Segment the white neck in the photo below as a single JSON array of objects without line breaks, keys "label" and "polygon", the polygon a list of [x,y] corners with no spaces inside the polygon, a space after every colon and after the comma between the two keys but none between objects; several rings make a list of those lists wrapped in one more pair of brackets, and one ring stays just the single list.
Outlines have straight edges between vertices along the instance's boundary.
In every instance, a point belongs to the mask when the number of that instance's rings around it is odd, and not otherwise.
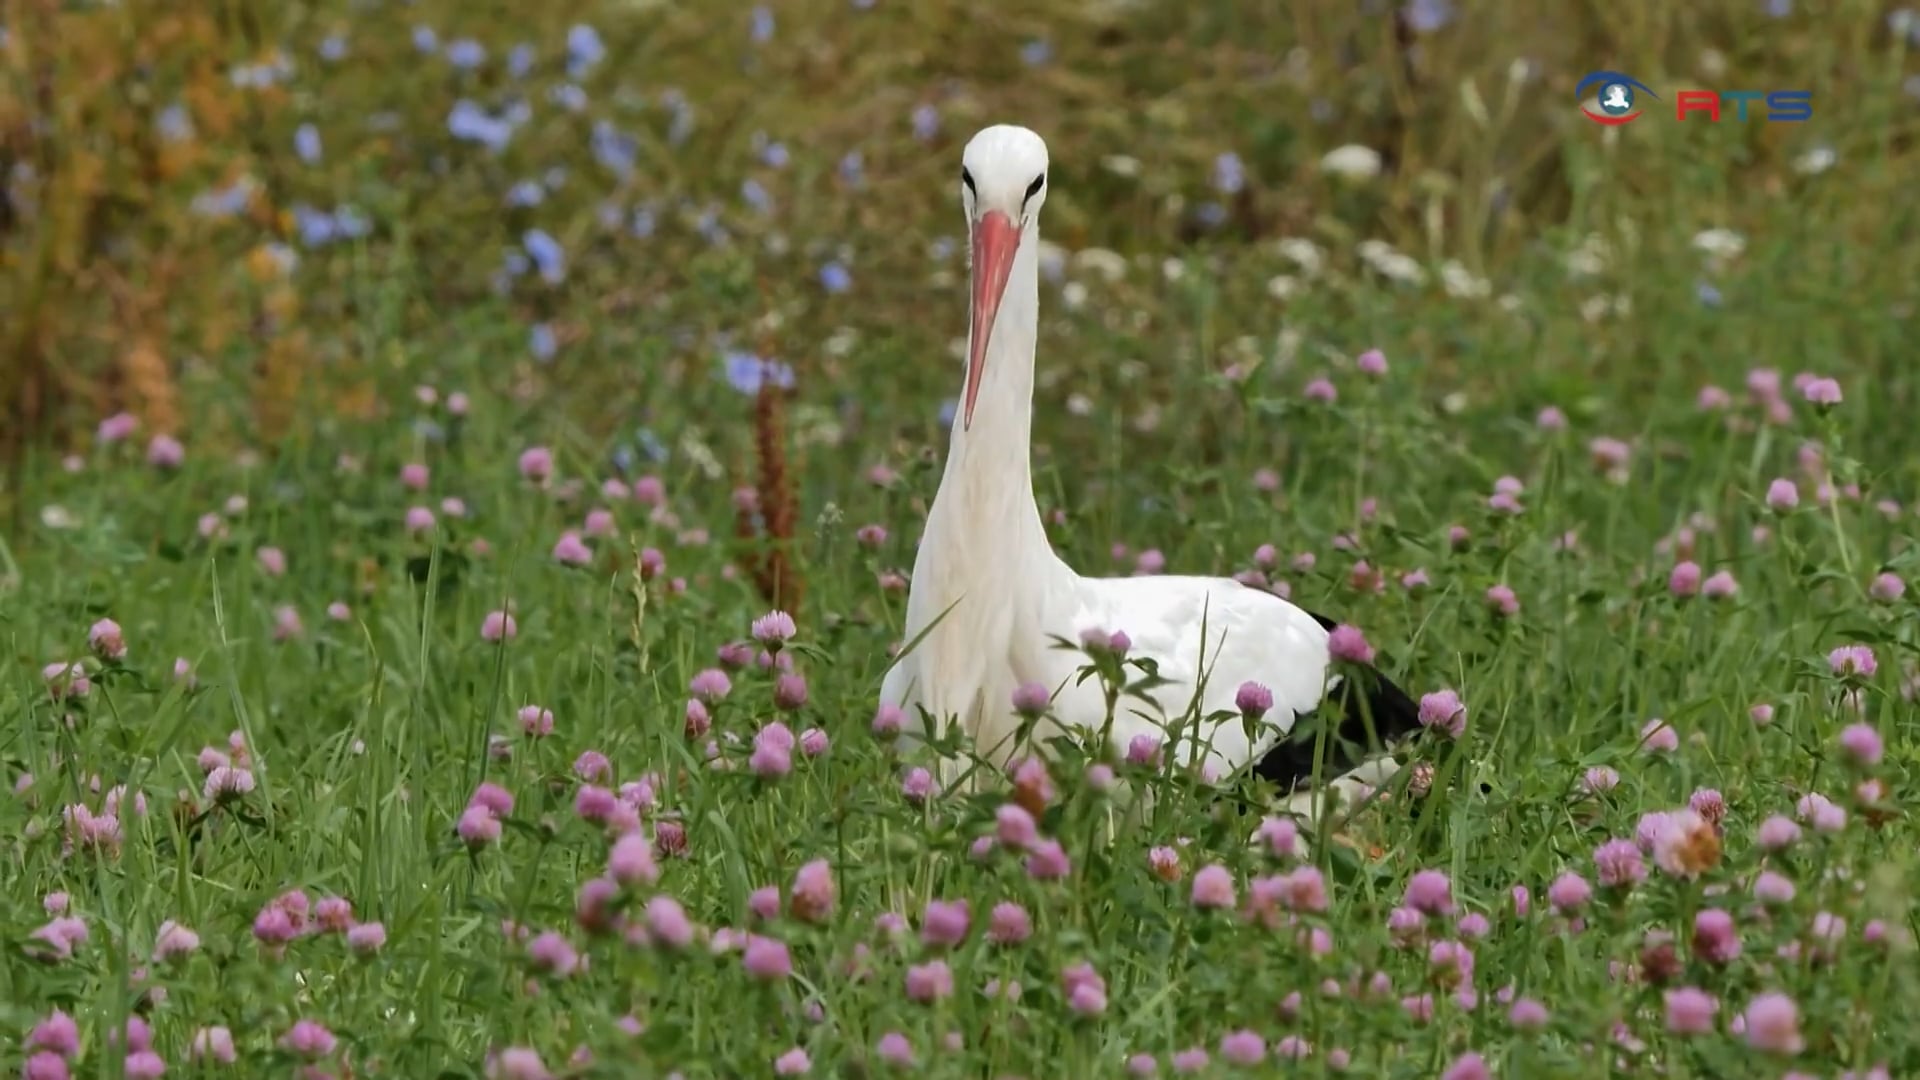
[{"label": "white neck", "polygon": [[943,479],[928,518],[929,534],[938,529],[959,545],[992,577],[1030,568],[1036,573],[1052,561],[1052,553],[1033,494],[1031,470],[1032,400],[1038,325],[1039,285],[1039,236],[1037,224],[1024,227],[990,337],[971,427],[964,425],[964,404],[956,412]]},{"label": "white neck", "polygon": [[917,649],[910,679],[918,701],[942,726],[955,716],[990,756],[1007,752],[1016,639],[1057,621],[1046,615],[1078,581],[1073,571],[1054,555],[1034,499],[1030,469],[1032,398],[1038,319],[1038,230],[1029,225],[1017,248],[990,340],[970,430],[964,423],[964,403],[955,417],[944,474],[927,519],[914,566],[906,623],[908,639],[931,627]]}]

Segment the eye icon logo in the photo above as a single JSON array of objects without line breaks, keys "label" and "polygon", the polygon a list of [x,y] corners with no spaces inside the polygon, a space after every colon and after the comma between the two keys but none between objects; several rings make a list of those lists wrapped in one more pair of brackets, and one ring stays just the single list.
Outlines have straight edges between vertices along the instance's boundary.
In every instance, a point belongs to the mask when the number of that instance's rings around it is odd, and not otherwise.
[{"label": "eye icon logo", "polygon": [[[1641,114],[1637,107],[1637,97],[1641,94],[1658,101],[1658,95],[1636,79],[1623,73],[1602,70],[1589,73],[1576,86],[1576,100],[1582,101],[1582,114],[1599,125],[1620,126],[1638,118]],[[1596,96],[1598,110],[1585,104],[1590,94]]]}]

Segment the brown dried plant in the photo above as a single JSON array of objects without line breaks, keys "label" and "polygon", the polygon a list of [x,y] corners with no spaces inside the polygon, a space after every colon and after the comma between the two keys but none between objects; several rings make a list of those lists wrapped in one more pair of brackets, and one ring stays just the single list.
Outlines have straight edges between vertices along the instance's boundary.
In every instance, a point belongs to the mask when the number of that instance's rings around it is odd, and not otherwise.
[{"label": "brown dried plant", "polygon": [[[806,582],[795,563],[793,550],[798,514],[785,434],[785,392],[770,379],[762,379],[754,401],[753,424],[755,465],[754,504],[736,506],[736,534],[740,542],[737,558],[768,605],[799,617]],[[760,353],[764,356],[774,355],[769,341]]]}]

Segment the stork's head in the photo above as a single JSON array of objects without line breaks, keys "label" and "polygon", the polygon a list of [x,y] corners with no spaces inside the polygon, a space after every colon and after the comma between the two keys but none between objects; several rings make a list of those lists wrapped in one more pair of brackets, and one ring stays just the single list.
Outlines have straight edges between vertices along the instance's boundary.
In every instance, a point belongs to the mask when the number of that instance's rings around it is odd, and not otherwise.
[{"label": "stork's head", "polygon": [[971,289],[971,330],[962,424],[969,430],[984,371],[987,349],[1011,269],[1025,230],[1035,221],[1047,194],[1048,153],[1045,143],[1034,131],[1014,125],[995,125],[977,132],[962,152],[961,195],[970,233]]}]

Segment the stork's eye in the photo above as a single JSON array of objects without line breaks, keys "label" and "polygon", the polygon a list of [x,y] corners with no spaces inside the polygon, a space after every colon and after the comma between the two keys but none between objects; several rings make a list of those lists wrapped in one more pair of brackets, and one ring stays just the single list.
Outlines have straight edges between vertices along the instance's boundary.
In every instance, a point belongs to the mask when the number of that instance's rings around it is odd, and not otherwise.
[{"label": "stork's eye", "polygon": [[964,186],[977,197],[977,191],[974,180],[971,175],[969,170],[963,166],[961,177]]},{"label": "stork's eye", "polygon": [[1023,200],[1023,206],[1042,190],[1047,179],[1044,173],[1035,178],[1027,188]]}]

